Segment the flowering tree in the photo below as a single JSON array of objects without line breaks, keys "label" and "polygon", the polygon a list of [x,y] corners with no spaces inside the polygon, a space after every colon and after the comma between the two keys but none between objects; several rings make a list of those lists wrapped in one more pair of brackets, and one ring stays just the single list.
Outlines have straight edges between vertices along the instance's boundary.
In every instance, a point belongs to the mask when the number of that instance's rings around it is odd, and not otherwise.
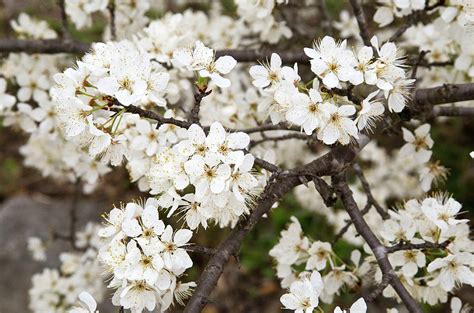
[{"label": "flowering tree", "polygon": [[[393,298],[411,312],[422,312],[422,306],[450,302],[453,313],[468,310],[453,293],[463,284],[474,286],[474,258],[468,220],[459,218],[462,205],[440,189],[434,194],[436,184],[447,179],[448,171],[432,154],[431,124],[447,117],[472,119],[474,94],[474,8],[471,1],[383,0],[368,8],[359,0],[354,0],[333,20],[324,1],[243,0],[211,2],[202,10],[171,12],[186,7],[186,0],[152,8],[149,0],[61,0],[61,28],[56,32],[46,23],[23,13],[10,23],[18,38],[0,40],[0,51],[6,54],[0,77],[0,111],[4,125],[19,128],[29,136],[21,151],[26,165],[38,169],[45,176],[76,184],[86,194],[101,186],[101,178],[118,167],[124,167],[146,199],[119,205],[105,215],[101,224],[91,223],[83,230],[76,230],[72,209],[71,233],[55,237],[71,241],[73,251],[61,254],[61,269],[47,269],[33,277],[30,307],[35,312],[96,312],[98,299],[102,302],[105,286],[115,291],[111,300],[120,312],[166,311],[173,305],[182,305],[185,312],[200,312],[210,300],[210,295],[230,258],[238,257],[243,240],[288,193],[294,194],[303,207],[325,217],[336,231],[332,242],[318,241],[305,234],[297,217],[292,217],[273,249],[259,253],[273,257],[283,292],[280,301],[283,309],[309,313],[334,302],[344,293],[359,293],[349,312],[364,312],[377,297]],[[95,19],[107,19],[102,42],[91,43],[75,40],[68,30],[89,28]],[[231,229],[216,248],[201,246],[191,238],[199,230],[204,233],[211,227]],[[209,259],[197,282],[187,281],[186,274],[192,267],[194,254],[205,254]],[[406,144],[390,152],[379,139],[384,136],[401,137]],[[36,259],[44,259],[44,246],[40,238],[30,238],[29,247]],[[346,258],[332,248],[341,239],[349,243],[351,251]],[[163,10],[162,18],[149,19],[148,10]],[[181,219],[180,228],[166,222]],[[389,199],[397,199],[397,205],[389,206]],[[346,311],[333,305],[334,313]]]}]

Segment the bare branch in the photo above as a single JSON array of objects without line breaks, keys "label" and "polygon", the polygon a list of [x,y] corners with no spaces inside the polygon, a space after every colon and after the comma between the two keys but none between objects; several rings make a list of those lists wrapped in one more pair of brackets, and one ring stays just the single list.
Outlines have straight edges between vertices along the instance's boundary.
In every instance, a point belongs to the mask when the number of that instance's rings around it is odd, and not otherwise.
[{"label": "bare branch", "polygon": [[353,168],[357,176],[361,182],[363,189],[367,196],[367,200],[369,204],[373,206],[384,220],[390,218],[390,216],[387,212],[376,200],[373,195],[369,184],[365,177],[365,176],[359,164],[355,163],[353,166]]},{"label": "bare branch", "polygon": [[330,186],[321,178],[316,176],[313,180],[316,189],[319,193],[323,199],[324,203],[327,207],[332,207],[337,200],[337,198],[334,194],[334,189]]},{"label": "bare branch", "polygon": [[413,102],[417,105],[421,106],[432,105],[436,105],[457,102],[470,100],[474,100],[474,83],[468,83],[464,84],[445,84],[442,86],[430,88],[419,89],[415,90]]},{"label": "bare branch", "polygon": [[389,247],[386,249],[387,253],[392,253],[397,251],[406,250],[412,250],[417,249],[421,250],[430,249],[445,249],[451,242],[450,240],[446,240],[445,242],[439,243],[425,242],[420,244],[404,243],[402,242],[396,245]]},{"label": "bare branch", "polygon": [[110,15],[110,19],[109,24],[110,22],[110,28],[111,36],[112,40],[116,40],[116,27],[115,8],[115,3],[114,1],[110,1],[107,7],[108,10]]},{"label": "bare branch", "polygon": [[449,107],[437,106],[433,108],[433,115],[438,116],[446,116],[457,117],[455,116],[464,117],[474,117],[474,107],[459,107],[451,106]]},{"label": "bare branch", "polygon": [[412,68],[411,79],[416,79],[417,73],[418,68],[422,62],[424,58],[430,51],[427,51],[423,50],[419,52],[419,54],[417,58],[413,64]]},{"label": "bare branch", "polygon": [[194,93],[194,105],[192,109],[189,114],[188,118],[189,122],[199,124],[200,118],[199,119],[200,106],[203,98],[209,95],[212,91],[212,90],[207,91],[204,89],[200,89]]},{"label": "bare branch", "polygon": [[32,40],[10,39],[0,39],[0,53],[20,52],[29,53],[40,53],[49,54],[64,53],[83,54],[87,52],[91,47],[89,43],[84,43],[79,41],[73,40],[54,39],[40,40]]},{"label": "bare branch", "polygon": [[186,247],[186,250],[192,253],[199,254],[203,255],[210,256],[214,255],[216,253],[216,249],[206,247],[197,245],[195,244],[193,244]]},{"label": "bare branch", "polygon": [[351,5],[359,27],[360,35],[365,45],[370,47],[371,45],[370,40],[372,36],[371,35],[369,31],[366,17],[362,5],[361,0],[350,0]]},{"label": "bare branch", "polygon": [[395,274],[387,256],[387,250],[385,246],[383,246],[365,221],[352,195],[352,193],[346,181],[344,173],[333,177],[334,186],[338,195],[342,201],[345,208],[352,220],[357,231],[365,240],[371,249],[381,270],[384,275],[389,275],[393,276],[389,283],[394,289],[402,300],[409,311],[416,313],[423,313],[419,305],[409,293]]},{"label": "bare branch", "polygon": [[68,29],[68,22],[65,5],[65,0],[58,0],[58,4],[60,9],[61,21],[61,38],[69,38],[70,36]]},{"label": "bare branch", "polygon": [[382,276],[382,280],[380,284],[378,284],[374,290],[368,295],[364,297],[367,302],[371,302],[375,300],[391,282],[393,278],[393,276],[391,273],[387,273]]},{"label": "bare branch", "polygon": [[[0,39],[0,53],[22,52],[27,53],[40,53],[49,54],[64,53],[85,54],[91,47],[91,43],[83,42],[75,40],[70,40],[66,41],[57,39],[39,40],[4,39],[3,39]],[[309,63],[309,59],[302,50],[292,51],[257,50],[243,50],[234,49],[230,50],[216,50],[216,58],[225,55],[229,55],[233,57],[239,62],[255,62],[259,60],[262,61],[269,59],[273,52],[278,53],[284,63],[292,63],[296,62],[303,63]]]}]

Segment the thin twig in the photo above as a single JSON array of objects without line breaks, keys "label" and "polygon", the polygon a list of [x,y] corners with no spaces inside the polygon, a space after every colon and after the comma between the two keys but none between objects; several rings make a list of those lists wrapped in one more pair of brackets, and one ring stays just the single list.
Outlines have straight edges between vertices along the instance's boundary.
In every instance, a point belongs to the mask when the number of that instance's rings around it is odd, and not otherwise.
[{"label": "thin twig", "polygon": [[461,117],[474,117],[474,107],[461,107],[451,106],[449,107],[437,106],[433,108],[433,115],[436,116],[442,116]]},{"label": "thin twig", "polygon": [[91,43],[86,43],[75,40],[52,39],[36,40],[7,39],[6,39],[0,39],[0,53],[11,53],[20,52],[33,54],[36,53],[51,54],[64,53],[83,54],[89,51],[91,47]]},{"label": "thin twig", "polygon": [[383,275],[381,283],[377,285],[375,289],[368,295],[364,297],[367,302],[371,302],[375,300],[391,282],[393,278],[393,275],[390,273],[388,273]]},{"label": "thin twig", "polygon": [[[137,114],[144,118],[152,119],[158,122],[157,126],[164,124],[171,124],[187,129],[193,124],[189,122],[172,118],[166,118],[155,112],[148,110],[143,109],[133,105],[130,105],[126,107],[127,112]],[[271,172],[275,172],[279,170],[279,167],[276,165],[259,158],[255,157],[254,161],[255,165],[259,166]],[[211,127],[207,126],[202,129],[207,133]],[[122,110],[113,107],[109,109],[116,112]],[[111,101],[115,104],[112,105],[117,105],[118,102],[115,99]],[[246,150],[242,150],[246,153],[250,153]]]},{"label": "thin twig", "polygon": [[77,246],[76,239],[77,224],[78,220],[77,214],[79,204],[79,200],[81,192],[81,186],[80,181],[77,181],[74,186],[74,190],[71,201],[71,206],[69,212],[69,229],[67,235],[56,232],[52,232],[52,240],[58,240],[56,239],[63,240],[69,242],[73,249],[77,251],[85,251],[87,247],[81,247]]},{"label": "thin twig", "polygon": [[431,51],[427,51],[423,50],[421,52],[420,50],[418,57],[414,63],[412,67],[411,79],[416,79],[417,71],[420,65],[423,60],[423,58]]},{"label": "thin twig", "polygon": [[[346,225],[337,233],[332,241],[333,246],[337,241],[343,237],[343,236],[348,230],[353,223],[352,224],[352,220],[347,220],[346,223]],[[371,207],[372,207],[372,204],[368,201],[364,207],[361,212],[362,216],[363,216],[369,212]]]},{"label": "thin twig", "polygon": [[376,200],[373,195],[369,184],[359,164],[355,163],[353,166],[354,171],[361,182],[363,188],[365,193],[366,193],[367,197],[369,203],[374,206],[374,207],[382,218],[385,220],[390,218],[390,216],[387,212]]},{"label": "thin twig", "polygon": [[389,247],[387,247],[387,253],[392,253],[397,251],[406,250],[412,250],[416,249],[420,250],[431,249],[445,249],[451,242],[450,240],[446,240],[445,242],[439,243],[425,242],[420,244],[404,243],[402,242],[396,245]]},{"label": "thin twig", "polygon": [[68,22],[65,5],[65,0],[58,0],[58,5],[60,9],[61,21],[61,38],[66,39],[68,39],[70,36],[68,29]]},{"label": "thin twig", "polygon": [[194,94],[194,105],[191,111],[190,111],[188,119],[190,123],[200,124],[199,111],[200,113],[200,106],[203,98],[209,95],[212,91],[213,90],[206,91],[206,89],[198,89]]},{"label": "thin twig", "polygon": [[371,45],[370,40],[372,36],[371,35],[368,28],[368,24],[367,21],[362,4],[360,0],[350,0],[351,5],[359,27],[359,32],[362,39],[365,45],[370,47]]},{"label": "thin twig", "polygon": [[193,244],[186,247],[186,250],[192,253],[203,255],[210,256],[214,255],[216,253],[216,249],[207,247],[201,246],[194,244]]},{"label": "thin twig", "polygon": [[110,28],[111,36],[112,40],[116,40],[116,23],[115,8],[116,10],[115,1],[113,0],[111,1],[110,1],[107,7],[108,10],[110,15],[110,19],[109,24],[110,22]]}]

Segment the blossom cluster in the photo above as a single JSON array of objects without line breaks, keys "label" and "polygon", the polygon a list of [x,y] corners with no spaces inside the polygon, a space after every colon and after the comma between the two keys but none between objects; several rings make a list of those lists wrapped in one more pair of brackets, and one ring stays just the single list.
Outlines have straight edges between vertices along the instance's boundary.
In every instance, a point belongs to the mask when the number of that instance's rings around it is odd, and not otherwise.
[{"label": "blossom cluster", "polygon": [[113,208],[105,218],[106,222],[104,226],[98,233],[102,238],[107,238],[108,242],[100,249],[98,257],[112,275],[112,279],[107,287],[116,289],[112,300],[113,304],[137,312],[141,312],[146,308],[149,312],[157,308],[162,311],[166,310],[175,300],[180,303],[190,295],[190,289],[196,284],[192,282],[183,283],[177,279],[194,264],[193,263],[186,250],[193,233],[187,229],[180,229],[176,231],[169,225],[160,220],[158,211],[159,207],[158,201],[152,197],[141,204],[131,202],[120,208]]},{"label": "blossom cluster", "polygon": [[[473,46],[469,43],[473,40],[474,8],[470,2],[465,0],[457,0],[438,3],[432,0],[430,6],[436,8],[430,10],[430,17],[434,20],[430,23],[417,23],[407,29],[402,44],[409,49],[415,47],[422,51],[427,51],[426,59],[430,62],[444,62],[448,65],[444,67],[436,67],[422,70],[422,84],[428,87],[438,85],[447,79],[453,81],[453,71],[459,71],[464,75],[455,75],[454,80],[461,82],[470,82],[474,76]],[[390,24],[395,17],[405,16],[427,9],[425,1],[400,1],[389,0],[381,2],[373,19],[382,26]]]},{"label": "blossom cluster", "polygon": [[[387,246],[409,244],[439,244],[439,248],[431,245],[426,248],[401,249],[389,254],[389,260],[406,288],[417,300],[433,305],[447,301],[448,293],[454,291],[456,287],[462,284],[474,285],[474,255],[472,249],[472,241],[469,237],[469,229],[468,220],[458,219],[461,208],[461,204],[452,198],[442,195],[438,195],[421,200],[409,200],[397,211],[390,211],[391,218],[379,224],[378,228],[374,225],[378,235]],[[297,219],[293,217],[292,222],[286,230],[282,231],[279,243],[269,253],[277,261],[277,275],[281,280],[282,287],[290,288],[290,293],[300,301],[297,307],[295,300],[289,304],[287,296],[281,299],[283,305],[292,310],[303,309],[302,303],[308,303],[312,309],[318,306],[318,297],[324,302],[330,303],[333,297],[343,285],[352,286],[373,273],[372,268],[375,262],[373,255],[365,248],[365,260],[362,262],[361,251],[353,250],[351,257],[351,264],[338,264],[341,260],[337,258],[329,243],[311,240],[305,236]],[[383,292],[384,297],[396,297],[395,291],[389,285]],[[382,278],[380,269],[376,267],[374,279],[380,282]],[[311,297],[303,290],[313,290],[316,298]],[[322,278],[319,272],[326,273]],[[312,299],[306,302],[302,299]]]},{"label": "blossom cluster", "polygon": [[[281,282],[281,287],[286,288],[294,286],[295,282],[299,284],[310,276],[311,276],[310,282],[316,279],[317,283],[312,282],[318,292],[314,292],[313,310],[318,304],[318,298],[327,303],[332,303],[334,296],[338,295],[344,286],[353,287],[360,281],[360,277],[369,272],[368,262],[361,263],[361,254],[357,249],[352,252],[350,263],[346,263],[336,256],[330,243],[312,240],[304,234],[299,221],[293,216],[288,228],[282,231],[280,240],[269,252],[270,256],[273,257],[277,264],[277,275]],[[324,270],[325,274],[322,278],[320,273]]]},{"label": "blossom cluster", "polygon": [[[44,176],[52,177],[59,180],[73,182],[79,180],[85,183],[83,188],[87,191],[91,191],[96,184],[99,177],[111,171],[106,165],[98,162],[79,146],[67,141],[59,127],[56,108],[49,92],[54,83],[53,77],[68,60],[64,55],[49,55],[18,53],[20,54],[9,54],[1,67],[4,78],[0,78],[0,114],[3,119],[3,125],[8,126],[21,130],[29,135],[28,141],[20,149],[20,153],[24,156],[26,165],[39,169]],[[34,19],[25,14],[21,14],[17,21],[11,21],[12,26],[20,38],[53,39],[57,37],[56,33],[48,27],[46,22]]]},{"label": "blossom cluster", "polygon": [[[408,290],[419,300],[432,305],[441,302],[446,302],[448,293],[453,291],[457,285],[464,284],[474,285],[474,255],[472,249],[472,241],[469,237],[469,229],[468,220],[458,218],[461,208],[461,204],[449,196],[443,195],[437,195],[433,197],[427,197],[421,201],[410,200],[405,203],[402,209],[395,212],[390,212],[392,218],[384,222],[379,234],[386,243],[395,244],[411,243],[415,244],[430,243],[447,243],[446,248],[422,249],[410,249],[397,251],[389,255],[389,259]],[[396,296],[392,288],[388,287],[384,291],[384,296],[391,297]],[[376,278],[381,279],[380,275],[376,274]]]},{"label": "blossom cluster", "polygon": [[[191,125],[187,132],[187,139],[181,141],[171,149],[166,149],[158,153],[151,163],[148,178],[151,194],[157,194],[161,195],[159,199],[161,206],[170,209],[168,216],[172,214],[177,210],[184,215],[188,228],[195,229],[200,225],[206,228],[209,221],[213,221],[222,227],[235,224],[240,216],[248,212],[256,195],[261,185],[252,171],[254,163],[254,157],[250,154],[245,154],[243,150],[248,145],[250,140],[247,134],[240,132],[227,134],[221,123],[214,122],[211,126],[207,136],[202,128],[196,124]],[[195,192],[183,194],[180,190],[184,190],[191,185]]]},{"label": "blossom cluster", "polygon": [[[277,54],[273,54],[269,65],[256,65],[250,68],[250,74],[253,79],[253,85],[261,89],[264,96],[257,110],[264,114],[264,118],[269,115],[273,124],[287,121],[301,127],[308,136],[316,132],[318,138],[326,144],[332,144],[336,142],[347,144],[353,139],[357,139],[360,131],[371,128],[375,120],[381,117],[385,110],[382,100],[376,96],[382,91],[386,99],[389,111],[401,112],[405,106],[409,95],[409,87],[415,80],[407,78],[399,52],[395,44],[388,42],[379,47],[377,38],[373,37],[371,41],[372,47],[364,46],[356,54],[350,50],[346,48],[346,41],[336,42],[333,37],[326,36],[312,48],[305,48],[306,55],[310,58],[311,69],[316,76],[313,81],[312,88],[307,89],[308,84],[303,84],[299,75],[297,64],[292,68],[287,66],[282,67],[281,59]],[[377,88],[360,103],[356,104],[347,97],[338,96],[336,91],[331,90],[364,84]]]}]

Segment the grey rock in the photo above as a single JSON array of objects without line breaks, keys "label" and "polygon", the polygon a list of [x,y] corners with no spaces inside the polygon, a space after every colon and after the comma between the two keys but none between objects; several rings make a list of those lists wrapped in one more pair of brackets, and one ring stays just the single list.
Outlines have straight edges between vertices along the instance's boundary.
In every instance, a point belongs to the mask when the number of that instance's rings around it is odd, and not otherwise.
[{"label": "grey rock", "polygon": [[[18,196],[7,200],[0,205],[0,236],[1,240],[0,257],[0,313],[28,312],[28,291],[31,285],[31,276],[35,273],[42,271],[44,267],[57,267],[59,263],[58,254],[63,251],[70,251],[71,247],[68,242],[55,240],[48,245],[46,262],[37,262],[32,259],[27,249],[27,239],[33,235],[48,241],[53,230],[62,234],[67,234],[69,229],[69,213],[71,206],[71,199],[54,199],[41,196],[34,197]],[[77,212],[77,228],[81,229],[88,221],[100,221],[100,215],[108,205],[103,203],[96,203],[89,201],[79,201]]]}]

